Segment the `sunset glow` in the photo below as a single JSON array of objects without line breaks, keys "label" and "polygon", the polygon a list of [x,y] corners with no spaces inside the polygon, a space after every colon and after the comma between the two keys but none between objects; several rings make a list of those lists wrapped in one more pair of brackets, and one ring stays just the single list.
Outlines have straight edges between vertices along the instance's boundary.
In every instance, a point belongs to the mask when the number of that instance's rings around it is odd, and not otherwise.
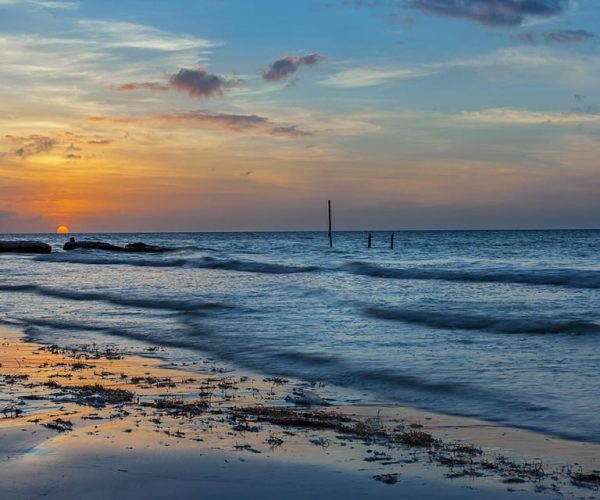
[{"label": "sunset glow", "polygon": [[70,231],[68,227],[64,225],[63,225],[56,227],[56,233],[59,234],[68,234]]},{"label": "sunset glow", "polygon": [[432,1],[408,2],[359,1],[251,2],[244,0],[176,2],[172,9],[185,15],[165,17],[163,2],[145,4],[142,10],[126,2],[0,0],[0,78],[0,231],[42,231],[68,219],[84,231],[323,229],[323,202],[334,200],[337,228],[419,228],[595,227],[600,208],[598,158],[600,60],[595,21],[600,8],[595,2],[553,2],[553,10],[501,9],[439,9]]}]

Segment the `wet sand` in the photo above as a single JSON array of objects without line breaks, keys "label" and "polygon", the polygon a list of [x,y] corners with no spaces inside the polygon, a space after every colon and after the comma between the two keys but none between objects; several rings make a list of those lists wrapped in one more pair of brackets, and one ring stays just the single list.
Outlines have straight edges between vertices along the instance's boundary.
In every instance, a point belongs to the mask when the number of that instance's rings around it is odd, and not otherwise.
[{"label": "wet sand", "polygon": [[74,345],[64,349],[28,341],[21,332],[2,327],[0,339],[0,498],[351,498],[525,498],[597,498],[599,493],[600,445],[563,440],[528,431],[507,428],[472,419],[446,416],[398,406],[331,406],[321,399],[321,387],[277,378],[263,378],[240,372],[228,372],[212,361],[199,359],[193,367],[164,365],[155,349],[143,344],[123,352],[109,345]]}]

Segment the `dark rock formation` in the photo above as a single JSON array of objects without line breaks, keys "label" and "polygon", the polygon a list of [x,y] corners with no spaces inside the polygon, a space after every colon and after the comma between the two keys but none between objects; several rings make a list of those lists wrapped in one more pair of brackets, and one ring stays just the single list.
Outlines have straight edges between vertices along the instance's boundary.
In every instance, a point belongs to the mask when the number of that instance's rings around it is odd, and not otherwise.
[{"label": "dark rock formation", "polygon": [[105,250],[110,251],[124,251],[124,247],[118,246],[113,245],[105,242],[93,241],[80,241],[82,242],[68,241],[63,247],[64,250],[85,249]]},{"label": "dark rock formation", "polygon": [[137,242],[135,243],[130,243],[125,246],[125,251],[130,252],[163,252],[171,250],[171,249],[163,247],[148,245],[142,242]]},{"label": "dark rock formation", "polygon": [[51,246],[45,243],[37,241],[0,241],[0,253],[29,253],[44,254],[51,253]]},{"label": "dark rock formation", "polygon": [[111,243],[96,241],[68,241],[62,248],[67,251],[77,249],[86,249],[101,250],[117,252],[140,253],[154,253],[168,251],[172,249],[150,245],[140,242],[128,244],[124,247],[110,244]]}]

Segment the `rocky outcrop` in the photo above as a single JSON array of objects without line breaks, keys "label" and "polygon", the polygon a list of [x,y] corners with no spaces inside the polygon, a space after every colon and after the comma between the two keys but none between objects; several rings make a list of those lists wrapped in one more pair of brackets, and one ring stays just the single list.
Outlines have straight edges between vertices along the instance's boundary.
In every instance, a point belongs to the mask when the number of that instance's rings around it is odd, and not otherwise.
[{"label": "rocky outcrop", "polygon": [[25,253],[46,254],[51,253],[52,249],[51,246],[45,243],[37,241],[0,241],[0,253]]},{"label": "rocky outcrop", "polygon": [[169,251],[172,249],[150,245],[140,242],[128,244],[124,247],[111,244],[106,242],[96,241],[68,241],[62,248],[67,251],[78,249],[88,249],[110,251],[117,252],[140,253],[153,253]]},{"label": "rocky outcrop", "polygon": [[138,242],[134,243],[130,243],[125,246],[125,251],[130,252],[163,252],[173,250],[169,248],[156,246],[152,245],[148,245],[142,242]]}]

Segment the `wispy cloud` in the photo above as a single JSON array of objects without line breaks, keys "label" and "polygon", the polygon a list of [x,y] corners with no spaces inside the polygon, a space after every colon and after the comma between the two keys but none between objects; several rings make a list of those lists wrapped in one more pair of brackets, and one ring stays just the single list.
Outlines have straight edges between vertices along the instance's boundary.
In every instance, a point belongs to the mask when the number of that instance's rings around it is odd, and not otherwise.
[{"label": "wispy cloud", "polygon": [[31,6],[48,9],[68,10],[75,9],[79,7],[79,2],[72,1],[68,1],[38,0],[0,0],[0,6],[19,6],[17,5]]},{"label": "wispy cloud", "polygon": [[578,43],[587,41],[596,37],[594,34],[582,29],[576,30],[559,30],[551,31],[545,34],[546,41],[558,43]]},{"label": "wispy cloud", "polygon": [[332,75],[319,82],[324,85],[341,88],[371,87],[391,82],[425,77],[433,75],[440,71],[436,69],[422,67],[412,68],[356,68],[342,71]]},{"label": "wispy cloud", "polygon": [[160,91],[164,91],[169,90],[169,86],[162,84],[158,82],[130,82],[115,87],[115,91],[136,91],[141,90]]},{"label": "wispy cloud", "polygon": [[301,66],[313,66],[320,62],[326,60],[326,56],[316,53],[304,56],[286,56],[281,58],[270,64],[268,68],[262,72],[262,76],[263,80],[272,82],[286,79],[293,74],[296,73]]},{"label": "wispy cloud", "polygon": [[458,121],[478,124],[501,125],[546,125],[553,124],[562,125],[595,124],[600,125],[600,113],[592,112],[583,110],[563,112],[534,111],[515,108],[491,108],[486,110],[464,112],[454,118]]},{"label": "wispy cloud", "polygon": [[204,110],[195,110],[197,111],[170,113],[156,113],[141,117],[126,117],[92,116],[87,118],[88,122],[98,124],[135,125],[142,125],[151,126],[155,124],[162,126],[181,126],[189,128],[200,127],[209,129],[222,130],[234,133],[244,133],[256,135],[264,135],[289,138],[293,139],[312,136],[313,132],[301,129],[297,126],[286,123],[274,122],[266,117],[254,114],[241,114],[221,113]]},{"label": "wispy cloud", "polygon": [[163,51],[177,51],[195,49],[210,49],[220,44],[206,39],[197,38],[191,35],[173,33],[142,24],[119,21],[82,19],[76,23],[85,30],[89,38],[101,42],[106,47],[118,47],[144,49]]},{"label": "wispy cloud", "polygon": [[402,2],[399,0],[341,0],[341,5],[348,7],[370,8],[385,7],[398,7],[402,5]]},{"label": "wispy cloud", "polygon": [[523,24],[527,17],[546,17],[559,15],[569,6],[570,0],[412,0],[407,3],[410,8],[417,9],[427,13],[445,17],[460,18],[489,26],[517,26]]},{"label": "wispy cloud", "polygon": [[569,85],[579,85],[600,81],[600,57],[572,54],[568,57],[544,47],[532,47],[502,49],[484,54],[470,57],[450,59],[443,61],[422,64],[411,67],[368,67],[347,69],[331,75],[319,82],[324,85],[342,88],[370,87],[403,80],[428,77],[444,72],[455,70],[471,71],[501,81],[513,79],[518,81],[548,79],[553,82]]},{"label": "wispy cloud", "polygon": [[525,42],[531,44],[535,44],[541,41],[552,43],[572,44],[577,43],[582,43],[596,38],[596,35],[588,31],[581,29],[573,29],[571,30],[555,30],[542,33],[537,33],[533,30],[529,30],[516,34],[511,37],[514,41]]},{"label": "wispy cloud", "polygon": [[51,151],[55,146],[57,142],[54,138],[38,135],[31,135],[33,136],[23,137],[7,136],[5,138],[13,142],[21,144],[11,153],[22,159],[35,155]]}]

